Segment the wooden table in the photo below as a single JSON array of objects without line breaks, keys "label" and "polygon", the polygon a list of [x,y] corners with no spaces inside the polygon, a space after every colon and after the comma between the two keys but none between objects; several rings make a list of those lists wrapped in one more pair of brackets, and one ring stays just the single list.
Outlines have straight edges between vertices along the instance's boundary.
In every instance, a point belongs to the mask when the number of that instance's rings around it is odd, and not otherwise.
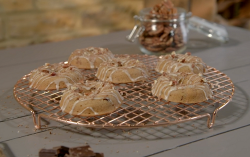
[{"label": "wooden table", "polygon": [[190,33],[190,41],[187,49],[193,54],[200,57],[209,65],[216,68],[230,77],[235,85],[235,94],[232,101],[224,108],[219,112],[213,128],[208,129],[206,125],[206,119],[202,119],[194,121],[166,127],[158,127],[126,130],[122,132],[118,129],[109,130],[105,129],[92,129],[51,121],[46,129],[39,130],[35,130],[31,115],[27,110],[20,106],[13,96],[13,86],[23,75],[27,74],[32,70],[42,65],[46,62],[53,63],[67,60],[70,53],[76,49],[92,46],[108,47],[114,54],[141,54],[137,45],[126,42],[125,37],[130,31],[123,31],[95,37],[89,37],[54,43],[50,43],[42,44],[20,48],[13,48],[0,51],[0,71],[1,75],[0,92],[0,145],[9,156],[25,157],[28,156],[38,156],[38,153],[41,148],[50,148],[62,145],[71,147],[89,144],[95,152],[102,152],[107,156],[176,156],[217,156],[222,157],[246,156],[250,151],[249,147],[250,143],[250,114],[249,110],[250,82],[250,57],[249,53],[250,45],[250,31],[245,30],[233,27],[227,27],[230,38],[229,42],[221,45],[202,36],[193,32]]}]

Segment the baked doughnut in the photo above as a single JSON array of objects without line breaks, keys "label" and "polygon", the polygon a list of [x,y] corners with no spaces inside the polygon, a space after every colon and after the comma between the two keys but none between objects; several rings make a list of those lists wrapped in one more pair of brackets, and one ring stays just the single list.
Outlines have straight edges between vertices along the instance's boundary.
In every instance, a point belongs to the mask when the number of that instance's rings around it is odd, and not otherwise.
[{"label": "baked doughnut", "polygon": [[107,114],[112,112],[121,106],[123,99],[123,98],[117,90],[115,90],[113,85],[109,83],[100,82],[92,81],[86,81],[85,83],[81,82],[74,84],[65,91],[61,97],[60,106],[63,112],[68,113],[75,116],[95,116],[100,115]]},{"label": "baked doughnut", "polygon": [[112,58],[114,58],[114,56],[110,50],[106,48],[101,48],[91,47],[87,47],[89,48],[79,49],[78,49],[71,53],[70,58],[69,56],[68,62],[72,65],[73,65],[81,69],[91,69],[98,68],[100,64],[101,63],[107,61]]},{"label": "baked doughnut", "polygon": [[158,62],[155,70],[158,72],[162,73],[164,72],[169,73],[174,72],[174,73],[178,72],[182,72],[193,73],[197,74],[206,72],[207,67],[205,63],[202,60],[202,59],[196,56],[191,56],[191,53],[187,52],[186,54],[177,54],[174,52],[171,53],[171,54],[163,56],[161,56]]},{"label": "baked doughnut", "polygon": [[165,73],[157,79],[152,86],[152,93],[153,95],[159,97],[157,98],[162,98],[168,101],[184,103],[195,103],[202,102],[211,98],[213,93],[212,92],[209,84],[206,80],[206,79],[201,76],[201,74],[183,73]]},{"label": "baked doughnut", "polygon": [[97,71],[96,75],[99,80],[107,82],[118,83],[126,83],[133,82],[142,81],[148,78],[149,75],[146,67],[141,61],[129,58],[129,56],[125,56],[123,57],[113,58],[113,59],[107,62],[104,62],[100,64],[100,66]]},{"label": "baked doughnut", "polygon": [[65,88],[73,83],[78,82],[83,78],[83,77],[80,70],[74,66],[70,66],[67,62],[62,62],[53,64],[45,63],[45,65],[44,65],[32,71],[31,72],[30,76],[29,81],[30,88],[34,88],[40,90],[51,90],[56,89],[58,90],[62,88]]}]

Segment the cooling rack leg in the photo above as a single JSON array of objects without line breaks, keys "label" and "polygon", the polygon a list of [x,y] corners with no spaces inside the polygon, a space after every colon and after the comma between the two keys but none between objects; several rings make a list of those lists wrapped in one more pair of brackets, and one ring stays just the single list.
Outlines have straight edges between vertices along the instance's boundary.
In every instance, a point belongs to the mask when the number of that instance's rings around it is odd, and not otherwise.
[{"label": "cooling rack leg", "polygon": [[214,125],[215,120],[218,110],[217,108],[213,113],[212,117],[210,114],[207,114],[208,117],[207,122],[207,126],[209,129],[212,128],[213,124]]},{"label": "cooling rack leg", "polygon": [[33,121],[35,128],[36,129],[40,129],[41,128],[40,125],[40,117],[38,115],[38,124],[37,126],[36,119],[36,115],[33,111],[32,113]]},{"label": "cooling rack leg", "polygon": [[44,114],[38,114],[37,117],[37,121],[36,118],[36,113],[35,115],[34,111],[32,111],[33,122],[35,127],[35,129],[40,130],[38,129],[43,129],[41,123],[41,118],[43,117],[47,117],[42,115]]},{"label": "cooling rack leg", "polygon": [[27,110],[31,112],[33,120],[33,122],[36,130],[37,129],[41,129],[41,116],[39,115],[37,116],[38,122],[37,124],[36,117],[36,112],[35,114],[34,110],[29,107],[27,106],[29,105],[23,105],[23,107],[27,109]]},{"label": "cooling rack leg", "polygon": [[34,111],[35,110],[33,110],[29,107],[27,105],[23,106],[29,111],[31,112],[33,120],[34,125],[36,129],[39,129],[38,125],[37,127],[36,119],[36,115]]}]

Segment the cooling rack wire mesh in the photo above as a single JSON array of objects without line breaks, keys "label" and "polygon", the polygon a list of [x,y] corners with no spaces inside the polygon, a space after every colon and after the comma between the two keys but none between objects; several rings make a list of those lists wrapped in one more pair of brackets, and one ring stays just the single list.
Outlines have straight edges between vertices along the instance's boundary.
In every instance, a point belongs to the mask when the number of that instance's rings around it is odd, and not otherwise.
[{"label": "cooling rack wire mesh", "polygon": [[[208,72],[204,74],[204,77],[212,84],[213,98],[201,103],[186,104],[182,103],[176,103],[156,98],[151,93],[151,86],[154,80],[155,80],[161,75],[154,70],[159,57],[144,55],[130,55],[131,58],[137,59],[145,63],[149,70],[151,77],[145,82],[121,84],[115,84],[116,87],[125,99],[121,107],[111,114],[101,116],[89,117],[81,117],[73,116],[69,114],[63,113],[59,106],[59,103],[63,90],[59,91],[55,90],[46,91],[42,91],[29,88],[28,82],[29,74],[25,75],[19,80],[17,82],[14,87],[14,95],[17,101],[24,107],[32,113],[35,128],[41,129],[41,118],[50,119],[70,124],[73,124],[81,126],[96,128],[134,128],[145,127],[164,126],[207,117],[207,127],[210,128],[213,126],[217,112],[229,103],[234,93],[234,85],[228,76],[212,67],[208,67]],[[96,70],[83,70],[83,73],[88,80],[98,80],[95,76]]]}]

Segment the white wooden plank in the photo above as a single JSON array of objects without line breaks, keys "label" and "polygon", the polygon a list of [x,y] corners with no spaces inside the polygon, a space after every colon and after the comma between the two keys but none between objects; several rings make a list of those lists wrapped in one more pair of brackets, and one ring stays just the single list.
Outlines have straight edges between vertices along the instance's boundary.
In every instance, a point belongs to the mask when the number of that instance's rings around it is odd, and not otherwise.
[{"label": "white wooden plank", "polygon": [[161,153],[160,152],[152,156],[156,157],[171,156],[171,157],[190,156],[198,156],[196,157],[207,155],[205,156],[222,157],[229,157],[244,156],[248,156],[249,150],[250,140],[250,136],[248,136],[248,135],[250,131],[250,126],[248,126],[243,128],[223,134],[209,138],[208,139],[192,143],[182,147],[178,147],[168,151],[165,151]]},{"label": "white wooden plank", "polygon": [[30,115],[30,112],[23,108],[16,100],[13,95],[13,89],[9,89],[9,90],[2,91],[2,93],[0,95],[0,122],[2,122],[8,120],[14,119],[16,118]]},{"label": "white wooden plank", "polygon": [[36,130],[34,126],[33,120],[31,116],[25,116],[27,117],[23,117],[7,121],[3,122],[0,123],[0,142],[8,141],[11,140],[25,136],[33,135],[34,134],[48,130],[50,130],[54,128],[64,126],[64,124],[59,123],[55,121],[45,121],[44,120],[43,125],[49,125],[49,127],[40,130]]},{"label": "white wooden plank", "polygon": [[250,42],[244,42],[246,43],[242,43],[237,46],[230,47],[217,47],[212,49],[200,51],[199,53],[195,53],[194,55],[196,55],[202,58],[205,63],[210,66],[214,67],[219,70],[223,71],[224,70],[228,70],[233,68],[237,68],[250,65],[250,61],[249,48]]}]

